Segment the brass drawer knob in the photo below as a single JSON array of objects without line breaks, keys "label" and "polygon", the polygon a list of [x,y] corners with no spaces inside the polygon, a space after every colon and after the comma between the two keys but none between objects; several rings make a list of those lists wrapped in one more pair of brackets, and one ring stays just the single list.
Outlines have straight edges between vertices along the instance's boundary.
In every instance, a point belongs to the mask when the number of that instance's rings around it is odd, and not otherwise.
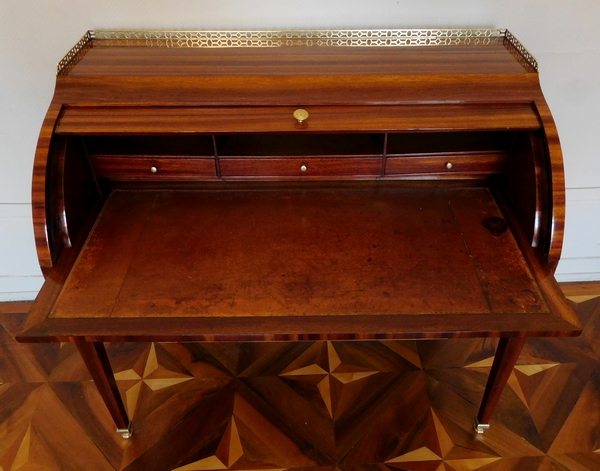
[{"label": "brass drawer knob", "polygon": [[150,168],[150,172],[153,173],[157,173],[158,170],[157,167],[153,166]]},{"label": "brass drawer knob", "polygon": [[446,169],[452,169],[453,165],[451,162],[446,162],[445,165]]},{"label": "brass drawer knob", "polygon": [[306,172],[307,171],[307,167],[306,164],[302,164],[300,168],[300,169],[302,172]]},{"label": "brass drawer knob", "polygon": [[309,113],[306,110],[302,109],[298,109],[294,111],[293,116],[298,122],[300,124],[302,124],[309,117]]}]

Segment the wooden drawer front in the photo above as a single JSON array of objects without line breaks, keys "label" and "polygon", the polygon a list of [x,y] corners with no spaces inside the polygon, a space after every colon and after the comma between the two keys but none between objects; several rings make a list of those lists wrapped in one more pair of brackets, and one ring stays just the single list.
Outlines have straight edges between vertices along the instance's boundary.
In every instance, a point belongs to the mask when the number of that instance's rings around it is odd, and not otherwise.
[{"label": "wooden drawer front", "polygon": [[284,158],[220,158],[221,177],[258,179],[280,177],[307,179],[315,178],[317,179],[351,177],[371,177],[380,175],[382,167],[382,157],[356,158],[318,158],[286,157]]},{"label": "wooden drawer front", "polygon": [[508,157],[507,153],[503,152],[491,152],[489,153],[463,154],[451,154],[420,156],[413,155],[407,156],[388,156],[386,160],[385,175],[421,174],[485,174],[501,172]]},{"label": "wooden drawer front", "polygon": [[244,131],[249,132],[331,132],[351,130],[377,132],[384,130],[473,130],[540,129],[539,117],[530,102],[518,104],[494,105],[481,104],[352,106],[302,106],[309,114],[309,118],[300,125],[292,114],[299,107],[283,106],[261,107],[119,107],[88,107],[66,106],[55,131],[60,134],[93,134],[97,133],[130,134],[199,132],[206,133],[216,132],[223,133]]},{"label": "wooden drawer front", "polygon": [[192,180],[210,178],[216,178],[216,167],[214,158],[171,158],[107,156],[97,156],[92,158],[92,163],[96,172],[97,176],[110,178],[116,180]]}]

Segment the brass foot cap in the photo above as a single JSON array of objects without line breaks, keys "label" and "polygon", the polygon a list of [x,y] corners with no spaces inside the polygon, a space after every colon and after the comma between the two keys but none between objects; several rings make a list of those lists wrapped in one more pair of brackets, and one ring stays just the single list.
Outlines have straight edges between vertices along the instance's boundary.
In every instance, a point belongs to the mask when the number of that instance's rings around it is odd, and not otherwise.
[{"label": "brass foot cap", "polygon": [[118,428],[116,429],[117,433],[121,435],[123,437],[122,438],[126,439],[130,438],[133,434],[133,429],[132,424],[133,423],[129,422],[128,427],[124,429],[120,429]]},{"label": "brass foot cap", "polygon": [[490,428],[490,424],[487,424],[479,423],[477,418],[476,417],[474,425],[474,429],[477,433],[478,434],[482,434],[487,430]]}]

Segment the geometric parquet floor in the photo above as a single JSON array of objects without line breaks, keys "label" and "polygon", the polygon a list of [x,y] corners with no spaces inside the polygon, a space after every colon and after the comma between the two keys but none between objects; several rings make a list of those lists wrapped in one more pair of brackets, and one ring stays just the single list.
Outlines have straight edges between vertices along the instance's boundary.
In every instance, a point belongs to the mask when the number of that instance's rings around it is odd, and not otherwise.
[{"label": "geometric parquet floor", "polygon": [[17,344],[13,339],[24,318],[23,313],[0,313],[0,470],[168,470],[187,471],[196,470],[401,471],[600,470],[600,297],[588,297],[578,304],[585,333],[578,339],[529,339],[511,376],[486,434],[478,436],[471,430],[497,343],[493,340],[452,340],[430,341],[170,344],[114,343],[106,347],[134,428],[134,437],[124,441],[118,434],[73,344]]}]

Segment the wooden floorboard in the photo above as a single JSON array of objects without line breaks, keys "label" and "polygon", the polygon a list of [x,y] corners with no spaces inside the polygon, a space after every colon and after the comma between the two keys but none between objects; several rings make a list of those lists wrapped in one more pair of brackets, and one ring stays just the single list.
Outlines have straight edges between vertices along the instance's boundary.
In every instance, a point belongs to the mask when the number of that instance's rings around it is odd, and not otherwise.
[{"label": "wooden floorboard", "polygon": [[586,285],[565,290],[578,304],[585,332],[576,339],[536,339],[528,341],[499,403],[489,431],[478,437],[471,429],[495,349],[495,340],[448,340],[434,341],[169,344],[113,343],[107,347],[129,414],[133,417],[135,432],[130,440],[120,438],[73,344],[17,344],[13,337],[20,329],[28,303],[0,303],[0,470],[37,469],[60,470],[277,470],[346,471],[600,470],[600,285],[593,289]]}]

